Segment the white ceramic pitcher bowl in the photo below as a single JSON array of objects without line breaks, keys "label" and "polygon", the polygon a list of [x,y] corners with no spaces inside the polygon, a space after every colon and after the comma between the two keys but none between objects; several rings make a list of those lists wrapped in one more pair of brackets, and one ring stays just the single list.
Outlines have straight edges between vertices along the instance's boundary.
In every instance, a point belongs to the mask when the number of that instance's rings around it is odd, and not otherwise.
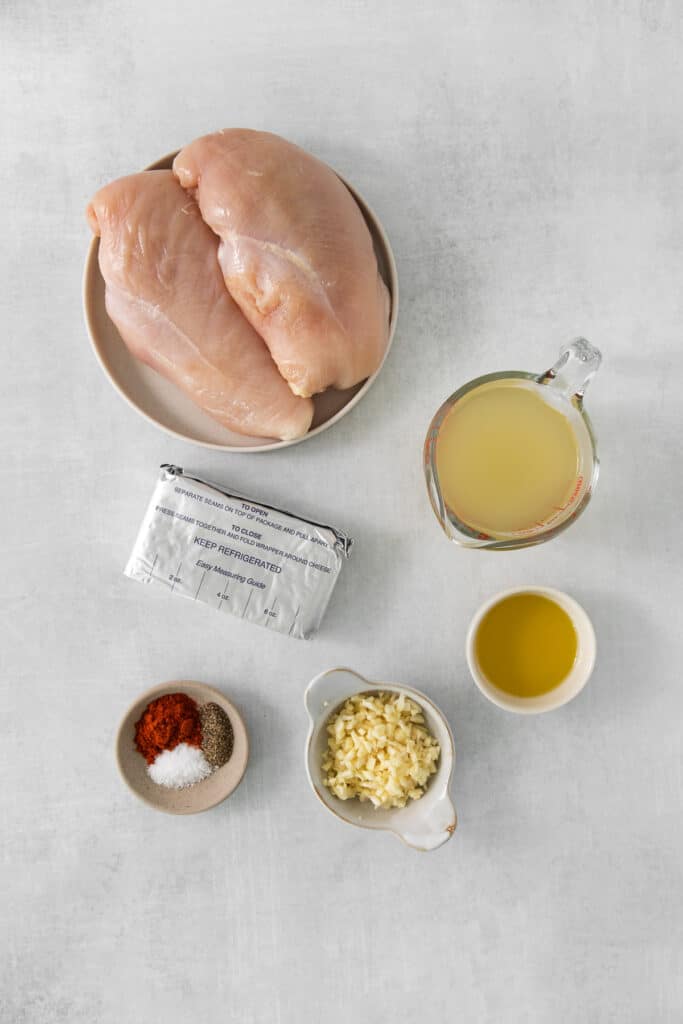
[{"label": "white ceramic pitcher bowl", "polygon": [[[307,775],[313,791],[324,806],[341,820],[359,827],[392,832],[409,846],[422,851],[435,850],[449,840],[456,829],[457,815],[448,791],[455,760],[454,740],[446,718],[427,696],[409,686],[370,680],[348,668],[335,668],[322,673],[310,682],[303,697],[310,720],[305,757]],[[440,744],[441,752],[437,771],[428,784],[425,794],[418,800],[398,809],[376,809],[372,804],[354,799],[341,801],[323,785],[321,767],[323,753],[327,744],[326,725],[331,714],[348,698],[359,693],[377,691],[404,693],[419,705],[424,714],[427,727]]]}]

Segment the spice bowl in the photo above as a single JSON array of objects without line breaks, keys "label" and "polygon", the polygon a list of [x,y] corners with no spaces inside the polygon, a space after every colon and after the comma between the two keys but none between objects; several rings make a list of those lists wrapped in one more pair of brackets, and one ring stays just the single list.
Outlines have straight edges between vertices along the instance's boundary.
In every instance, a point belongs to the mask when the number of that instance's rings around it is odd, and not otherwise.
[{"label": "spice bowl", "polygon": [[[238,786],[246,769],[249,751],[248,736],[244,722],[236,707],[220,691],[201,683],[190,681],[173,681],[156,686],[142,693],[128,709],[121,722],[116,739],[116,755],[119,771],[125,783],[138,798],[159,810],[172,814],[194,814],[210,809],[225,800]],[[148,775],[146,762],[135,746],[135,726],[150,702],[166,694],[184,693],[200,705],[213,702],[225,712],[231,724],[233,733],[233,750],[227,762],[202,781],[183,789],[172,789],[156,784]]]},{"label": "spice bowl", "polygon": [[[310,721],[305,750],[306,771],[311,788],[324,807],[342,821],[358,827],[391,832],[412,848],[422,851],[431,851],[441,846],[451,838],[457,826],[457,816],[449,792],[449,788],[455,760],[455,747],[452,733],[444,714],[425,694],[408,686],[371,680],[348,668],[334,668],[319,675],[310,682],[305,692],[304,701]],[[441,746],[437,770],[428,783],[423,796],[401,808],[384,809],[356,799],[340,800],[323,784],[322,761],[327,742],[326,726],[330,718],[348,698],[363,693],[376,693],[380,691],[404,694],[416,703],[423,713],[427,728]]]}]

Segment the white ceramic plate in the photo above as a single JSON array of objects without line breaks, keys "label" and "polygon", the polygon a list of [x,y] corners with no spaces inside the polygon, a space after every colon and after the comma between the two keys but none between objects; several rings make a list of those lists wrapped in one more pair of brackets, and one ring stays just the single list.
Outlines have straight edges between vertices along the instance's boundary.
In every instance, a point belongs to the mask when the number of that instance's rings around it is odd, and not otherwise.
[{"label": "white ceramic plate", "polygon": [[[131,355],[106,312],[104,297],[104,283],[98,264],[99,239],[95,238],[91,241],[86,260],[83,284],[83,301],[87,329],[97,357],[106,375],[117,390],[140,414],[171,435],[205,447],[233,452],[249,452],[270,451],[300,443],[330,427],[350,411],[367,393],[381,370],[393,340],[398,312],[398,280],[395,262],[389,241],[377,217],[355,190],[344,182],[358,204],[372,235],[380,270],[390,292],[391,305],[389,337],[382,364],[373,375],[353,388],[343,391],[328,390],[314,399],[315,411],[311,430],[303,437],[288,442],[240,435],[224,428],[201,410],[181,391],[150,368],[142,364]],[[170,169],[176,153],[171,153],[145,169]]]}]

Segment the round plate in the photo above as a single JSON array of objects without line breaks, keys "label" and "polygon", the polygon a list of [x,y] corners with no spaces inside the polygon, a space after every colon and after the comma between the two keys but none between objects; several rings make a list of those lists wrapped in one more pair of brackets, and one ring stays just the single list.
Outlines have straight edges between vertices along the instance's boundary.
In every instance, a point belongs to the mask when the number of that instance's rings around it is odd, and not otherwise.
[{"label": "round plate", "polygon": [[[130,706],[120,725],[116,741],[116,754],[119,770],[123,779],[136,796],[157,809],[172,814],[190,814],[208,810],[225,800],[239,785],[247,765],[249,749],[247,732],[242,718],[233,704],[219,691],[198,682],[178,681],[158,685],[146,691]],[[165,788],[153,782],[148,774],[145,760],[134,746],[135,725],[150,702],[163,695],[178,692],[187,694],[199,704],[214,702],[224,709],[231,723],[234,735],[233,753],[227,763],[213,772],[207,779],[184,789]]]},{"label": "round plate", "polygon": [[[237,434],[224,428],[200,409],[181,390],[131,355],[106,311],[104,298],[105,288],[98,262],[99,238],[93,237],[89,248],[84,271],[83,298],[87,329],[96,354],[105,373],[119,393],[140,413],[153,423],[175,437],[210,448],[233,452],[270,451],[299,443],[330,427],[355,406],[368,391],[381,370],[393,340],[398,312],[398,280],[395,260],[387,237],[376,215],[352,187],[344,182],[360,208],[372,235],[380,272],[389,290],[391,303],[389,335],[382,363],[373,375],[354,387],[343,391],[330,389],[314,398],[315,411],[311,429],[300,439],[281,441]],[[176,153],[171,153],[149,166],[147,170],[171,168]]]}]

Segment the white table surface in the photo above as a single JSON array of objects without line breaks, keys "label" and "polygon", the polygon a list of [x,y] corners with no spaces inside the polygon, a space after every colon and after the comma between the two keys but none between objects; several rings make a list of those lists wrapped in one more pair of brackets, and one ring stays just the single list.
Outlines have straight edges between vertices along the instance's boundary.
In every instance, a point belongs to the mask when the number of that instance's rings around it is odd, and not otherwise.
[{"label": "white table surface", "polygon": [[[165,3],[5,0],[0,6],[3,124],[3,280],[1,665],[2,919],[0,1018],[4,1024],[183,1022],[281,1024],[455,1020],[469,1023],[682,1021],[681,748],[683,631],[680,557],[683,214],[683,10],[674,0],[389,2]],[[82,210],[95,188],[206,131],[232,125],[264,127],[286,135],[329,161],[374,204],[396,249],[402,292],[398,334],[387,366],[371,394],[342,424],[302,446],[272,455],[223,455],[172,441],[134,413],[110,387],[91,353],[81,314],[80,277],[89,234]],[[459,550],[443,537],[427,504],[419,460],[425,427],[444,395],[474,375],[502,368],[544,369],[565,339],[582,332],[604,350],[605,362],[588,395],[604,468],[593,504],[578,524],[550,545],[503,555]],[[245,491],[332,521],[357,539],[320,635],[310,643],[293,641],[138,585],[121,574],[161,461],[173,461]],[[345,827],[319,808],[304,779],[302,689],[315,673],[338,664],[422,687],[444,708],[455,730],[458,758],[453,788],[461,824],[453,841],[431,856],[413,853],[391,837]],[[228,803],[198,818],[170,818],[136,802],[117,776],[112,744],[119,717],[139,690],[173,678],[195,678],[222,688],[244,710],[253,751],[245,782]],[[542,717],[514,717],[484,702],[468,677],[464,654],[466,625],[478,605],[498,589],[531,581],[567,589],[585,605],[596,625],[600,657],[589,688],[566,709]]]}]

